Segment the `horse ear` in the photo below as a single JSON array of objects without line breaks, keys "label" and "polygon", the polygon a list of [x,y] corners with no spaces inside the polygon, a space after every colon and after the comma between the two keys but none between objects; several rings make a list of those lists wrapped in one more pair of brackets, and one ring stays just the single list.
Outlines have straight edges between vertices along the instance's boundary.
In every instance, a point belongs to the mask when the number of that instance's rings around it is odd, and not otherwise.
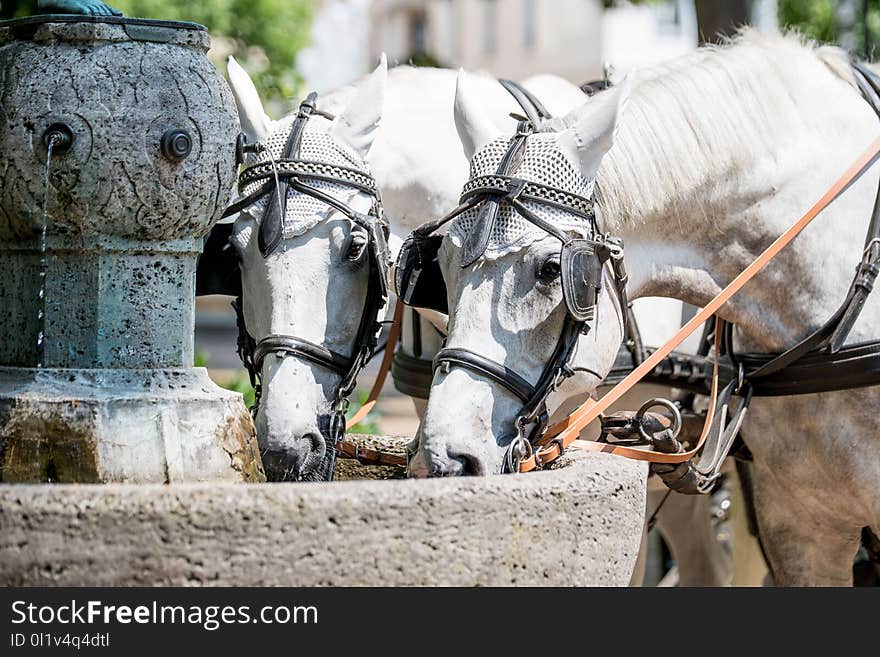
[{"label": "horse ear", "polygon": [[256,88],[250,76],[231,55],[228,60],[228,74],[230,86],[237,106],[242,129],[249,141],[254,142],[264,141],[271,133],[272,120],[266,114]]},{"label": "horse ear", "polygon": [[366,158],[374,142],[383,113],[387,80],[387,59],[383,52],[377,68],[357,85],[356,91],[347,108],[337,116],[330,128],[330,134],[340,139],[353,148],[362,158]]},{"label": "horse ear", "polygon": [[486,114],[475,95],[468,80],[468,74],[461,68],[457,76],[454,106],[454,122],[466,156],[468,160],[472,159],[475,153],[487,144],[500,136],[501,132]]},{"label": "horse ear", "polygon": [[582,175],[589,180],[595,178],[602,159],[612,146],[618,122],[619,110],[623,93],[619,87],[598,94],[564,118],[562,124],[567,127],[560,131],[558,141],[559,146],[572,163],[579,167]]}]

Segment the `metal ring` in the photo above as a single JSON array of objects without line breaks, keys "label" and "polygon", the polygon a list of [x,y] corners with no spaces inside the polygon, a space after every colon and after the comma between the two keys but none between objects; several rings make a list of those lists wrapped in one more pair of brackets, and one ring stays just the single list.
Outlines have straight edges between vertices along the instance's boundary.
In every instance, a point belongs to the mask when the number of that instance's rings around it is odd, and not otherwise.
[{"label": "metal ring", "polygon": [[526,440],[519,434],[510,444],[506,453],[505,458],[508,473],[514,473],[518,472],[520,463],[524,459],[530,458],[533,454],[533,449],[531,443]]},{"label": "metal ring", "polygon": [[673,424],[672,429],[673,439],[677,439],[682,427],[682,419],[680,410],[674,403],[669,400],[662,398],[654,398],[645,402],[639,409],[636,414],[637,425],[639,433],[643,439],[649,442],[653,442],[654,436],[647,433],[641,420],[649,409],[657,406],[665,408],[670,411],[673,417]]}]

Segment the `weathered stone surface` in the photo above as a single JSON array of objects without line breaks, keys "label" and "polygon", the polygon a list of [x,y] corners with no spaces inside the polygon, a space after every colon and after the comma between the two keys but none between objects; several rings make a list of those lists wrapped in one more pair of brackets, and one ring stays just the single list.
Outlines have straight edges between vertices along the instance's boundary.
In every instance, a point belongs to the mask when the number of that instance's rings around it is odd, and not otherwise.
[{"label": "weathered stone surface", "polygon": [[[32,367],[40,360],[47,367],[171,368],[192,366],[195,264],[202,240],[229,200],[236,176],[235,141],[240,127],[230,89],[205,55],[209,40],[204,30],[172,23],[156,26],[120,19],[104,22],[54,22],[44,18],[10,22],[0,29],[0,205],[0,276],[7,284],[0,286],[0,306],[8,310],[8,320],[0,328],[0,365]],[[47,213],[45,353],[36,348],[39,325],[37,314],[41,263],[40,239],[44,205]],[[57,123],[70,127],[75,138],[68,152],[53,154],[47,195],[45,133]],[[163,136],[175,130],[188,134],[192,151],[181,160],[163,153]]]},{"label": "weathered stone surface", "polygon": [[[237,112],[228,86],[204,54],[209,44],[204,30],[169,27],[150,35],[131,31],[125,24],[43,21],[26,29],[8,27],[0,30],[0,150],[5,154],[0,167],[0,241],[34,238],[40,229],[45,188],[46,147],[42,139],[49,126],[61,122],[72,128],[75,139],[69,152],[53,157],[48,201],[52,235],[66,235],[72,244],[88,244],[99,236],[116,236],[128,239],[164,241],[204,237],[226,205],[236,178],[235,140],[239,130]],[[162,135],[173,129],[185,130],[191,138],[192,152],[181,161],[162,154]]]},{"label": "weathered stone surface", "polygon": [[[230,89],[206,56],[208,33],[198,25],[100,17],[38,17],[0,23],[0,210],[0,306],[5,310],[0,330],[0,439],[3,481],[66,481],[137,482],[254,480],[262,475],[252,424],[239,394],[223,392],[193,367],[194,289],[196,263],[202,240],[229,200],[236,174],[235,142],[240,127]],[[55,149],[47,172],[46,134],[62,125],[74,136],[68,149]]]},{"label": "weathered stone surface", "polygon": [[222,481],[264,481],[253,425],[238,393],[221,389],[208,378],[205,368],[173,370],[42,370],[0,367],[0,482],[124,482],[128,483]]},{"label": "weathered stone surface", "polygon": [[559,468],[549,472],[457,479],[290,484],[147,486],[0,486],[0,584],[7,585],[539,585],[627,585],[640,544],[645,508],[646,464],[607,455],[572,451]]}]

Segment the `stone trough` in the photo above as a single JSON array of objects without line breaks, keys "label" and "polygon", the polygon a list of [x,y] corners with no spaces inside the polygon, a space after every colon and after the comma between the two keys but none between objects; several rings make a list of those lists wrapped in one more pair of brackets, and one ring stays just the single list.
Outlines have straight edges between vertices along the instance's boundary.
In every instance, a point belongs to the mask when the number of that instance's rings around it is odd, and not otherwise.
[{"label": "stone trough", "polygon": [[289,484],[72,485],[0,485],[0,585],[79,585],[102,586],[151,585],[309,586],[314,585],[546,585],[621,586],[628,585],[640,544],[645,510],[646,465],[608,455],[571,451],[556,469],[545,472],[477,478]]}]

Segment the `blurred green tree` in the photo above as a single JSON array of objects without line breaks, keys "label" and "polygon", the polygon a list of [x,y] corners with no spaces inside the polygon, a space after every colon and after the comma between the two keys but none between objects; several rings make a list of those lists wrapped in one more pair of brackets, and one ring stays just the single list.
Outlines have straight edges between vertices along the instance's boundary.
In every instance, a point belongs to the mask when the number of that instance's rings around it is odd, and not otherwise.
[{"label": "blurred green tree", "polygon": [[206,25],[216,41],[212,54],[216,64],[225,70],[225,60],[228,55],[234,55],[251,74],[264,100],[279,105],[290,106],[302,82],[295,70],[295,58],[299,50],[308,44],[312,19],[316,3],[311,0],[117,0],[112,3],[128,16],[193,21]]},{"label": "blurred green tree", "polygon": [[[123,11],[126,16],[147,18],[198,22],[208,27],[214,40],[214,47],[211,54],[216,64],[225,71],[227,55],[233,54],[251,74],[265,102],[282,110],[292,104],[302,82],[295,70],[296,53],[309,42],[311,21],[317,4],[314,0],[108,0],[109,4]],[[36,0],[2,0],[2,16],[6,18],[37,13]]]},{"label": "blurred green tree", "polygon": [[821,42],[838,43],[856,55],[869,59],[875,59],[877,45],[880,41],[880,0],[779,0],[779,19],[782,26],[788,28],[796,28],[809,37]]},{"label": "blurred green tree", "polygon": [[823,42],[835,42],[838,36],[837,17],[836,13],[838,2],[834,0],[779,0],[779,15],[780,25],[786,28],[796,28],[808,37]]}]

